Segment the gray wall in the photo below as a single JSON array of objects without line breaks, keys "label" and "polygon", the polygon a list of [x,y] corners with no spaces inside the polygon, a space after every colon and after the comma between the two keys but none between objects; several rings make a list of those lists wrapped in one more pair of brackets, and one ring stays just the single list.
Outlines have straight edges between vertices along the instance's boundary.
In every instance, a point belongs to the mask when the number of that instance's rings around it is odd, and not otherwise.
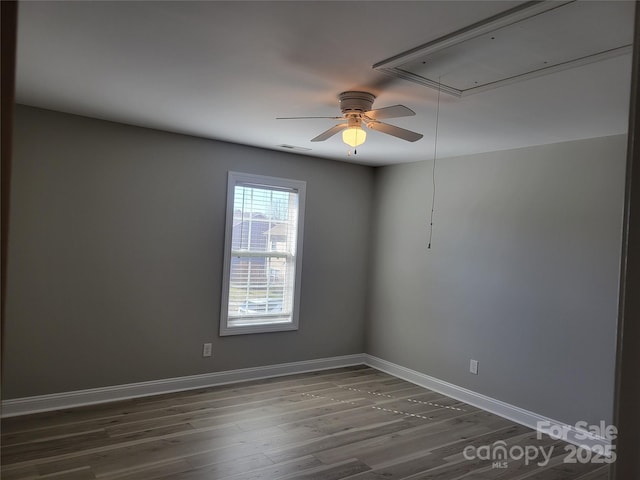
[{"label": "gray wall", "polygon": [[[442,160],[438,162],[433,248],[426,250],[431,192],[431,161],[376,169],[217,142],[20,106],[16,115],[7,314],[4,351],[3,398],[12,398],[355,353],[362,351],[564,422],[611,420],[625,149],[624,135]],[[218,337],[226,179],[228,169],[307,180],[308,184],[301,303],[301,328],[296,332]],[[468,374],[469,358],[480,360],[480,376]],[[213,342],[214,358],[201,358],[203,342]]]},{"label": "gray wall", "polygon": [[[376,195],[369,314],[365,348],[370,354],[543,415],[572,424],[580,420],[610,422],[612,411],[626,136],[608,137],[442,160],[436,166],[437,191],[432,250],[427,250],[432,161],[383,168],[376,171]],[[468,374],[470,358],[479,360],[479,376]]]},{"label": "gray wall", "polygon": [[[364,326],[373,176],[371,168],[240,146],[19,106],[16,113],[7,314],[4,344],[3,398],[12,398],[363,352]],[[226,184],[229,170],[307,180],[307,200],[299,332],[218,337],[222,272]],[[213,358],[201,358],[203,342],[213,342]]]}]

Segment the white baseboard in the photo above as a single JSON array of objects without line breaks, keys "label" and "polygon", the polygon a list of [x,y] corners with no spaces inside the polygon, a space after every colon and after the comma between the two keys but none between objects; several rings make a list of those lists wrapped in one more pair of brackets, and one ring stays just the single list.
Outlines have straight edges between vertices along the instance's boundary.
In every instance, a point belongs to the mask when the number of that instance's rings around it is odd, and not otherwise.
[{"label": "white baseboard", "polygon": [[365,364],[394,376],[466,403],[546,434],[554,433],[555,434],[562,433],[562,439],[570,443],[590,449],[597,453],[609,452],[611,447],[611,440],[595,435],[587,431],[578,429],[574,426],[543,416],[458,386],[410,369],[387,361],[371,355],[365,354]]},{"label": "white baseboard", "polygon": [[[3,400],[1,417],[9,417],[148,396],[233,383],[364,364],[420,386],[472,405],[543,433],[564,432],[564,439],[573,444],[586,447],[598,453],[609,451],[611,444],[610,440],[576,428],[576,427],[526,410],[393,363],[368,354],[356,354],[257,367],[129,384],[14,399]],[[538,428],[541,424],[546,427]]]},{"label": "white baseboard", "polygon": [[108,402],[194,389],[226,384],[328,369],[364,364],[364,354],[359,354],[350,355],[279,364],[174,378],[82,390],[6,400],[2,400],[2,418]]}]

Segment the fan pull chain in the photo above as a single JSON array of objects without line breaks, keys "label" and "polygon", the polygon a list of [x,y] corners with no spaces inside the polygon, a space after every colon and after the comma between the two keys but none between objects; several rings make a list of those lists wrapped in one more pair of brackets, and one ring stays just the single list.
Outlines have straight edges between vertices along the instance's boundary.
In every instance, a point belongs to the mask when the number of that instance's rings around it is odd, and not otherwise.
[{"label": "fan pull chain", "polygon": [[433,220],[435,205],[436,186],[435,175],[437,155],[438,130],[439,124],[440,97],[441,89],[441,76],[438,79],[438,88],[437,103],[436,120],[434,146],[433,164],[432,171],[432,202],[430,215],[429,232],[429,236],[428,249],[432,249],[431,248],[433,229]]}]

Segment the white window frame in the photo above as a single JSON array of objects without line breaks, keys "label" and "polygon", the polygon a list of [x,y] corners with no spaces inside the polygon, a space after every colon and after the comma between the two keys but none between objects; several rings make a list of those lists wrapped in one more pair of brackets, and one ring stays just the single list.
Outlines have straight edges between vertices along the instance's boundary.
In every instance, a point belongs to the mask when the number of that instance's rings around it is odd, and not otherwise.
[{"label": "white window frame", "polygon": [[[306,185],[305,181],[251,174],[230,171],[228,174],[224,256],[220,324],[220,336],[285,331],[298,330],[299,324],[300,290],[302,266],[303,239]],[[293,294],[293,303],[290,322],[285,322],[229,326],[229,298],[231,279],[232,242],[234,215],[235,187],[239,185],[258,186],[282,190],[292,190],[298,193],[298,219],[295,252],[295,270]]]}]

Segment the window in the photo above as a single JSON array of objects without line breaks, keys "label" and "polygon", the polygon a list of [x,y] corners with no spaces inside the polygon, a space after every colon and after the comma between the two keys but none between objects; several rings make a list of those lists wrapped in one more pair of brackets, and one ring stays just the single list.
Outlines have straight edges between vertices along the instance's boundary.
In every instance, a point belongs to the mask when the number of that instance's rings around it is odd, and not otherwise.
[{"label": "window", "polygon": [[220,335],[228,335],[289,330],[297,330],[298,319],[305,192],[306,183],[301,181],[229,172],[225,237],[225,250]]}]

